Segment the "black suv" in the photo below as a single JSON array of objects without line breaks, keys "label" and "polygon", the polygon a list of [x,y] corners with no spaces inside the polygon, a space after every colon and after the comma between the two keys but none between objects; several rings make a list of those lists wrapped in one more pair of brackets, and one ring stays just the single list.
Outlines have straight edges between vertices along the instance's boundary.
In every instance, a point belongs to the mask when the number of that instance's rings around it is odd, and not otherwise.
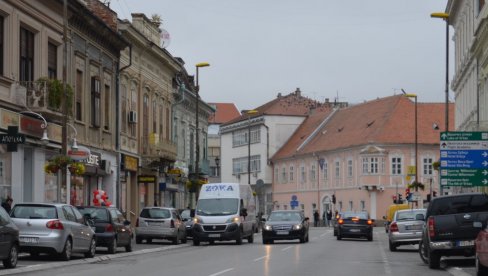
[{"label": "black suv", "polygon": [[481,193],[467,193],[434,198],[430,203],[426,212],[426,221],[423,227],[422,238],[419,245],[419,253],[422,260],[432,268],[439,268],[440,264],[440,260],[442,256],[465,256],[467,257],[475,255],[475,240],[480,230],[485,229],[488,218],[488,195]]},{"label": "black suv", "polygon": [[110,254],[116,253],[118,247],[124,247],[127,252],[132,251],[132,241],[133,233],[129,222],[118,209],[114,207],[94,206],[77,206],[78,209],[87,219],[92,221],[95,233],[96,241],[97,246],[107,247]]},{"label": "black suv", "polygon": [[18,259],[19,243],[19,230],[5,210],[0,206],[0,260],[2,260],[5,268],[12,268],[16,267]]}]

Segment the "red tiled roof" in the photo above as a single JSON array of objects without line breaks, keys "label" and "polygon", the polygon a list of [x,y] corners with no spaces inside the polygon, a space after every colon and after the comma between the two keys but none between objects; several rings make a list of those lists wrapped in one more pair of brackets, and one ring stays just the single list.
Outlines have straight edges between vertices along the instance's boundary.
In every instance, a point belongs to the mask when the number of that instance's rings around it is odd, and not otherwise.
[{"label": "red tiled roof", "polygon": [[240,116],[240,113],[234,103],[207,103],[211,106],[214,106],[216,111],[212,114],[209,117],[208,122],[211,124],[222,124],[227,122],[235,118]]},{"label": "red tiled roof", "polygon": [[[274,155],[273,159],[289,158],[291,154],[304,154],[323,151],[340,149],[372,143],[393,144],[415,143],[415,103],[401,94],[370,101],[338,110],[307,144],[297,151],[299,145],[291,142],[286,144]],[[445,105],[441,103],[417,103],[418,130],[418,144],[439,144],[440,131],[444,131]],[[454,125],[454,104],[449,105],[450,130]],[[293,136],[303,136],[316,129],[308,128],[301,132],[297,131]],[[438,130],[433,129],[434,123],[440,126]],[[298,137],[291,137],[289,141],[295,141]]]}]

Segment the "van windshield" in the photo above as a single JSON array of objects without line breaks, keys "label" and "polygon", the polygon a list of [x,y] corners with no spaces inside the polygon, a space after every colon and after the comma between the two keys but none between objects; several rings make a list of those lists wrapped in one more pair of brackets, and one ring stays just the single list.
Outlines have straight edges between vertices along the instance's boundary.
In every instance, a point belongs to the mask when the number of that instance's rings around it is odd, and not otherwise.
[{"label": "van windshield", "polygon": [[206,216],[212,216],[229,215],[238,213],[238,198],[221,198],[215,199],[198,199],[196,214]]}]

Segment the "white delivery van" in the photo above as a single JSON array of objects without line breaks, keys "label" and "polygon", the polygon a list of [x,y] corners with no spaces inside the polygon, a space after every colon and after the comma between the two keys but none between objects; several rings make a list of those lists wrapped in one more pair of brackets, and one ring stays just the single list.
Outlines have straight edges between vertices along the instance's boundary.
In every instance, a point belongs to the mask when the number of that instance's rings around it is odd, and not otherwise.
[{"label": "white delivery van", "polygon": [[211,183],[202,185],[196,207],[193,227],[192,231],[193,235],[193,244],[197,246],[203,241],[214,243],[214,241],[220,241],[235,240],[238,245],[242,244],[242,239],[247,239],[249,243],[253,243],[253,237],[256,227],[256,207],[255,198],[249,184],[225,183]]}]

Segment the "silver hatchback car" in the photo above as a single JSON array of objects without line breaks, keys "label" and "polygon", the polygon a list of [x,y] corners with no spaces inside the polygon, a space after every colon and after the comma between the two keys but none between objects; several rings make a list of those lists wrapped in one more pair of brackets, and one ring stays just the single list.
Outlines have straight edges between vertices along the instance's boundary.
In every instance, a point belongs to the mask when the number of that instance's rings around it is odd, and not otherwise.
[{"label": "silver hatchback car", "polygon": [[389,237],[389,247],[390,251],[396,251],[397,247],[401,245],[412,244],[417,244],[420,242],[422,235],[422,228],[424,224],[426,209],[405,209],[396,211],[389,227],[388,235]]},{"label": "silver hatchback car", "polygon": [[69,260],[73,252],[82,253],[87,257],[91,257],[95,256],[96,246],[95,233],[90,225],[76,208],[70,205],[64,204],[28,203],[21,203],[15,205],[12,209],[10,215],[12,219],[19,229],[20,251],[27,252],[35,256],[42,252],[45,253],[54,253],[62,260]]},{"label": "silver hatchback car", "polygon": [[182,244],[187,242],[186,228],[184,223],[178,212],[175,208],[159,207],[146,207],[141,210],[140,215],[136,223],[136,243],[139,244],[145,239],[147,243],[151,243],[153,239],[166,239],[171,240],[174,244],[178,244],[181,240]]}]

